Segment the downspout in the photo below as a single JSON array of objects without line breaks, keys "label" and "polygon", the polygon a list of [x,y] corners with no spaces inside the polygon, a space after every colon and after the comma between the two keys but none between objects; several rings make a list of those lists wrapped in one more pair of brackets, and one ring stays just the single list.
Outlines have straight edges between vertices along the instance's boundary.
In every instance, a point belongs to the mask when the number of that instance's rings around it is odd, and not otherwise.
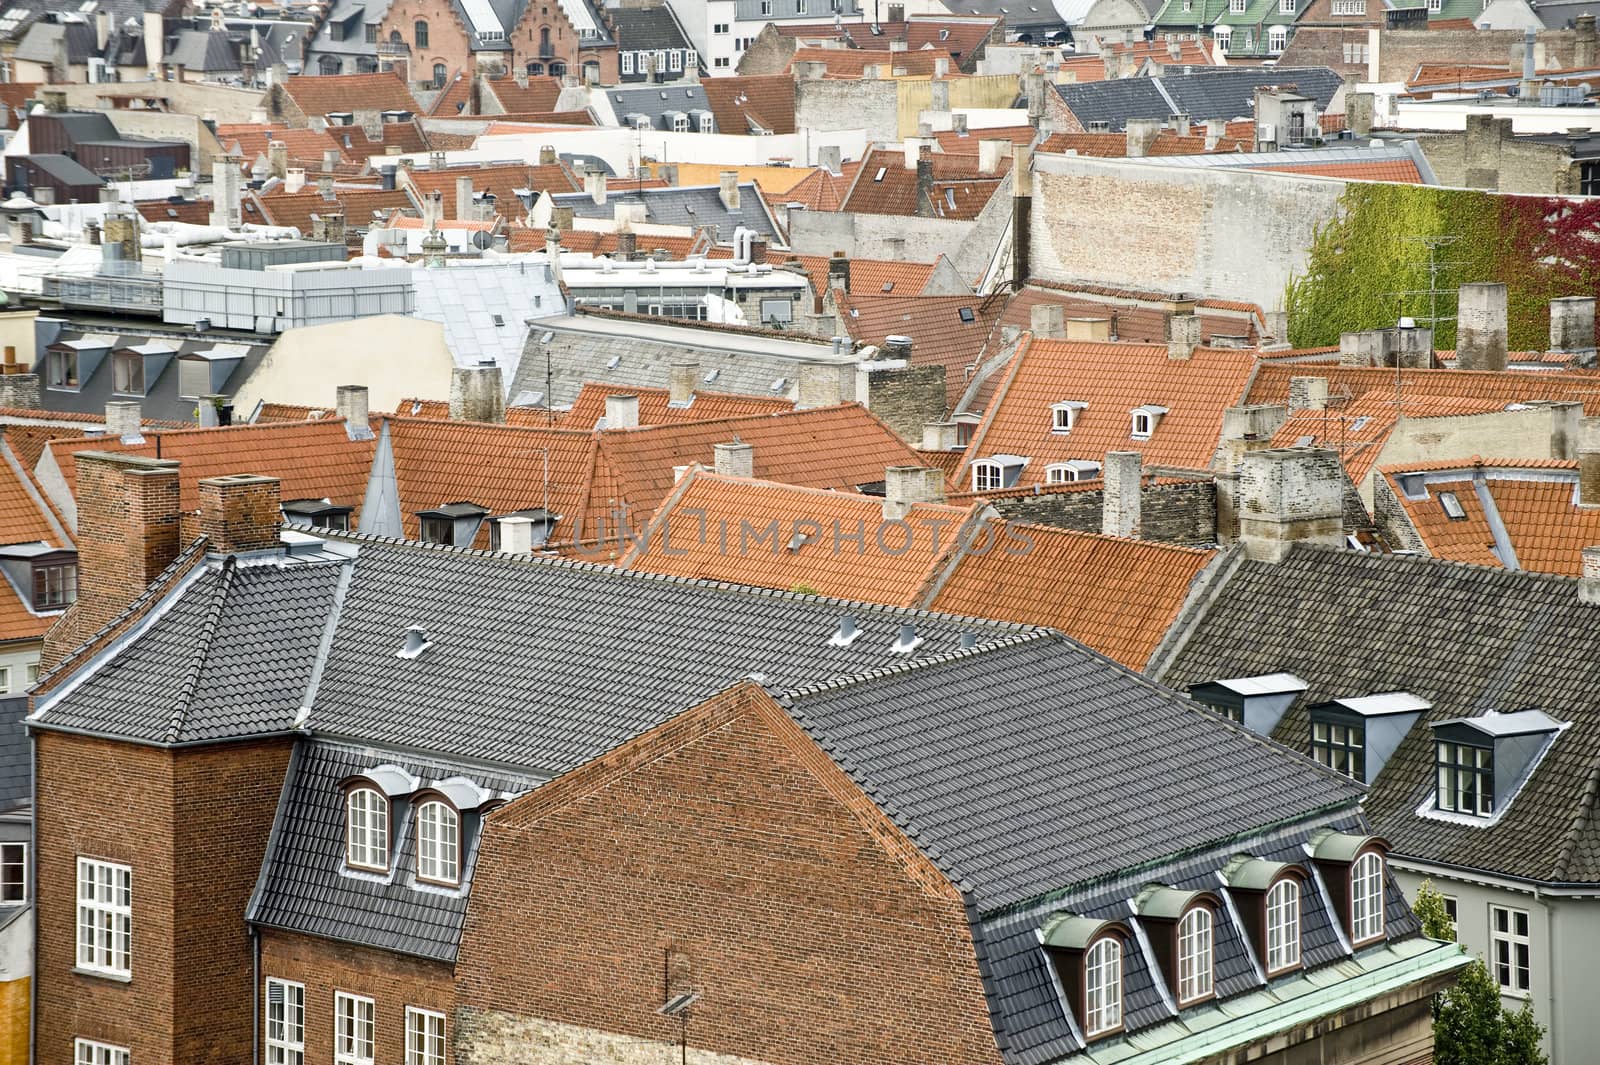
[{"label": "downspout", "polygon": [[38,1000],[38,958],[39,936],[38,879],[36,873],[38,862],[37,752],[37,734],[30,728],[30,787],[29,792],[30,814],[28,867],[24,874],[29,878],[33,896],[32,945],[32,955],[30,967],[29,1043],[28,1062],[37,1062]]},{"label": "downspout", "polygon": [[250,1062],[254,1065],[260,1065],[260,986],[260,941],[258,929],[252,923],[249,927],[252,958],[252,1041]]},{"label": "downspout", "polygon": [[1554,977],[1558,970],[1557,950],[1558,942],[1554,934],[1553,900],[1543,894],[1537,885],[1534,890],[1534,898],[1539,901],[1544,910],[1548,958],[1547,967],[1549,993],[1548,998],[1548,1037],[1552,1060],[1560,1060],[1557,1053],[1558,1009],[1559,996],[1555,992],[1556,985]]}]

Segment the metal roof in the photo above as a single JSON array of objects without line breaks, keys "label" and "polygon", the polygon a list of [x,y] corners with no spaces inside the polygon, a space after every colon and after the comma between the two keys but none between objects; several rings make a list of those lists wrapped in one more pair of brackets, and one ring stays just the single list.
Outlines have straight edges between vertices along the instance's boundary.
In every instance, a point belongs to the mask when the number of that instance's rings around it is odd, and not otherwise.
[{"label": "metal roof", "polygon": [[[1366,717],[1373,717],[1425,711],[1432,707],[1432,702],[1408,692],[1396,691],[1357,697],[1340,697],[1329,702]],[[1300,690],[1307,688],[1303,681]]]},{"label": "metal roof", "polygon": [[1500,713],[1491,711],[1479,716],[1454,718],[1434,723],[1436,727],[1451,724],[1465,725],[1495,738],[1559,731],[1562,724],[1540,710],[1525,710],[1511,713]]},{"label": "metal roof", "polygon": [[1211,682],[1244,697],[1304,691],[1309,685],[1292,673],[1278,672],[1258,676],[1224,679]]}]

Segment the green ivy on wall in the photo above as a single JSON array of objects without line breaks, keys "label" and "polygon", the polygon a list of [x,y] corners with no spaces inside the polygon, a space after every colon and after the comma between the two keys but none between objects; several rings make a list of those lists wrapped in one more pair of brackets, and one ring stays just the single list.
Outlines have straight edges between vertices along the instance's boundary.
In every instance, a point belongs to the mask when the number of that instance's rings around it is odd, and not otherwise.
[{"label": "green ivy on wall", "polygon": [[[1401,316],[1452,318],[1455,313],[1455,290],[1465,282],[1500,281],[1508,285],[1508,320],[1511,350],[1544,350],[1548,345],[1548,301],[1559,296],[1595,294],[1600,283],[1600,201],[1497,195],[1488,192],[1398,184],[1351,183],[1341,197],[1341,214],[1317,231],[1305,273],[1292,279],[1286,293],[1290,343],[1296,347],[1336,346],[1341,333],[1392,326]],[[1455,321],[1446,319],[1435,326],[1435,345],[1446,349],[1455,347]],[[1430,284],[1430,254],[1435,270]]]}]

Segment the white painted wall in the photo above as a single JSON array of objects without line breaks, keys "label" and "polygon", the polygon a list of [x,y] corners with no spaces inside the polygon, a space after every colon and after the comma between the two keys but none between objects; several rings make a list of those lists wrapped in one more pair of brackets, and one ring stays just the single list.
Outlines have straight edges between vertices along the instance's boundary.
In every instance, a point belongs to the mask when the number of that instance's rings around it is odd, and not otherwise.
[{"label": "white painted wall", "polygon": [[8,644],[0,648],[0,674],[5,674],[8,670],[8,680],[0,680],[0,696],[20,694],[26,690],[29,684],[29,666],[36,667],[40,660],[41,645],[37,642],[29,644]]},{"label": "white painted wall", "polygon": [[307,406],[332,410],[339,385],[367,385],[371,411],[394,411],[403,397],[448,400],[454,360],[448,348],[441,324],[410,317],[386,315],[285,331],[236,395],[235,408],[247,415],[261,401]]}]

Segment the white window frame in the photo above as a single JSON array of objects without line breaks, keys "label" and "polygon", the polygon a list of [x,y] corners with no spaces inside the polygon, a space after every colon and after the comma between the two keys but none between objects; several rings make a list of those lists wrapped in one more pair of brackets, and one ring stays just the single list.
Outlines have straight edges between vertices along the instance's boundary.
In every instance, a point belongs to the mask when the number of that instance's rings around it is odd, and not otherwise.
[{"label": "white window frame", "polygon": [[375,1004],[373,998],[336,991],[334,1007],[334,1065],[373,1065],[375,1057]]},{"label": "white window frame", "polygon": [[710,111],[702,113],[699,117],[698,132],[702,134],[710,134],[715,132],[714,120],[714,116]]},{"label": "white window frame", "polygon": [[681,113],[673,118],[673,131],[679,133],[687,133],[691,131],[691,124],[688,116]]},{"label": "white window frame", "polygon": [[11,671],[10,667],[0,667],[0,694],[10,693],[11,689]]},{"label": "white window frame", "polygon": [[420,805],[417,815],[417,879],[454,886],[460,883],[460,815],[450,804],[440,799],[429,799]]},{"label": "white window frame", "polygon": [[359,784],[350,788],[346,798],[346,862],[349,867],[371,871],[387,872],[389,868],[389,803],[387,797],[378,789],[368,784]]},{"label": "white window frame", "polygon": [[1229,0],[1229,12],[1235,14],[1242,14],[1246,12],[1248,7],[1248,0]]},{"label": "white window frame", "polygon": [[1442,4],[1443,0],[1428,0],[1427,8],[1430,14],[1439,14],[1442,10]]},{"label": "white window frame", "polygon": [[130,1052],[128,1048],[79,1038],[74,1043],[74,1057],[75,1065],[130,1065]]},{"label": "white window frame", "polygon": [[1503,995],[1522,997],[1529,996],[1531,981],[1531,921],[1529,911],[1490,904],[1490,967]]},{"label": "white window frame", "polygon": [[1184,1006],[1212,997],[1214,993],[1214,918],[1210,907],[1198,905],[1190,908],[1180,920],[1178,930],[1178,1005]]},{"label": "white window frame", "polygon": [[1214,32],[1215,42],[1218,47],[1225,51],[1230,47],[1231,39],[1231,28],[1227,27],[1217,27]]},{"label": "white window frame", "polygon": [[1280,0],[1279,13],[1291,15],[1295,14],[1297,10],[1297,0]]},{"label": "white window frame", "polygon": [[1083,963],[1084,1013],[1085,1037],[1090,1038],[1119,1030],[1123,1027],[1122,1012],[1122,944],[1118,938],[1107,935],[1097,940],[1085,951]]},{"label": "white window frame", "polygon": [[1459,938],[1459,900],[1456,896],[1441,894],[1443,905],[1451,927],[1451,940],[1453,941]]},{"label": "white window frame", "polygon": [[633,53],[628,51],[623,51],[620,55],[620,73],[624,75],[632,75],[634,72],[634,66]]},{"label": "white window frame", "polygon": [[80,856],[77,860],[77,968],[82,971],[124,978],[131,977],[131,866]]},{"label": "white window frame", "polygon": [[698,68],[698,54],[696,50],[692,49],[687,49],[684,54],[684,63],[685,69],[692,71]]},{"label": "white window frame", "polygon": [[1301,961],[1300,923],[1301,887],[1296,879],[1285,877],[1272,884],[1265,899],[1265,966],[1268,977],[1298,967]]},{"label": "white window frame", "polygon": [[1385,881],[1383,856],[1373,851],[1369,851],[1358,856],[1350,871],[1351,941],[1356,946],[1382,938],[1385,930]]},{"label": "white window frame", "polygon": [[672,49],[669,54],[669,67],[671,71],[680,72],[683,70],[683,54],[681,49]]},{"label": "white window frame", "polygon": [[1155,416],[1147,411],[1132,412],[1130,432],[1131,437],[1136,440],[1147,440],[1151,438],[1155,425]]},{"label": "white window frame", "polygon": [[[1494,810],[1494,765],[1492,748],[1436,739],[1436,770],[1435,805],[1439,810],[1479,817],[1491,817]],[[1462,787],[1463,780],[1470,780],[1473,786],[1469,789]],[[1470,765],[1461,760],[1469,752],[1472,760]]]},{"label": "white window frame", "polygon": [[730,28],[729,24],[714,24],[712,33],[725,35],[730,32]]},{"label": "white window frame", "polygon": [[978,461],[972,465],[973,491],[991,491],[1001,489],[1004,485],[1004,471],[1000,463],[991,461]]},{"label": "white window frame", "polygon": [[1281,54],[1287,47],[1288,27],[1270,27],[1269,32],[1269,51],[1275,54]]},{"label": "white window frame", "polygon": [[[28,843],[21,841],[7,841],[0,844],[0,903],[25,903],[28,899]],[[16,884],[18,892],[15,896],[8,896],[5,892],[6,877],[5,870],[15,870],[17,874]]]},{"label": "white window frame", "polygon": [[1052,419],[1051,432],[1058,434],[1068,434],[1074,428],[1079,408],[1069,403],[1060,403],[1052,405]]},{"label": "white window frame", "polygon": [[[265,995],[263,1000],[265,1053],[264,1060],[267,1065],[303,1065],[305,1054],[305,988],[303,984],[269,976],[265,982]],[[275,989],[278,995],[278,1002],[273,1001]]]},{"label": "white window frame", "polygon": [[655,50],[655,71],[659,74],[663,74],[667,72],[667,53],[665,49]]},{"label": "white window frame", "polygon": [[445,1059],[446,1020],[444,1013],[408,1006],[405,1013],[406,1024],[405,1065],[444,1065]]}]

